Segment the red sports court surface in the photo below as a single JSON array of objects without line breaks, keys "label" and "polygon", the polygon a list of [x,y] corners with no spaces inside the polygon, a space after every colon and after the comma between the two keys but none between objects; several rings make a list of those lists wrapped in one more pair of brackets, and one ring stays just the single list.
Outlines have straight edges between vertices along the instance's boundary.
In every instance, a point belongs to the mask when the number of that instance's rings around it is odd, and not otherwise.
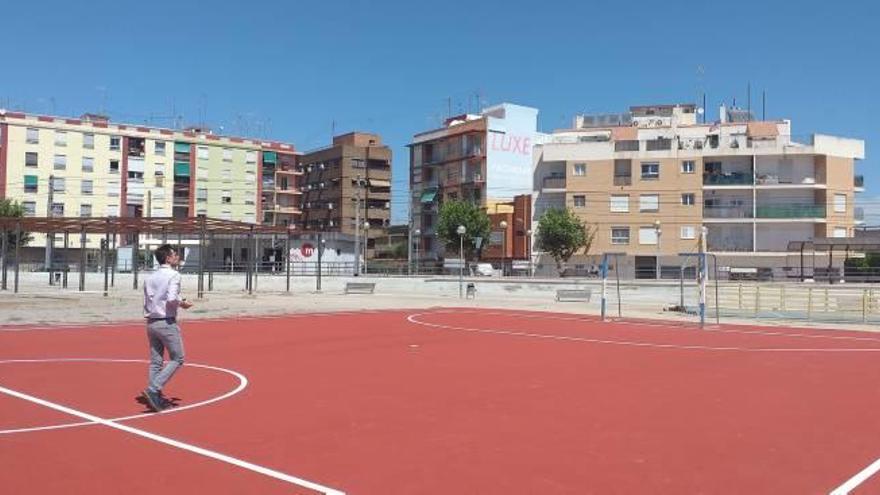
[{"label": "red sports court surface", "polygon": [[880,493],[880,474],[872,476],[880,450],[880,336],[851,332],[725,326],[710,330],[645,322],[602,323],[593,317],[493,310],[433,310],[301,315],[275,318],[183,322],[188,362],[165,391],[179,400],[177,409],[149,415],[135,399],[145,382],[147,348],[142,324],[74,328],[5,327],[0,333],[0,484],[3,493],[195,493],[500,494],[669,493],[744,494]]}]

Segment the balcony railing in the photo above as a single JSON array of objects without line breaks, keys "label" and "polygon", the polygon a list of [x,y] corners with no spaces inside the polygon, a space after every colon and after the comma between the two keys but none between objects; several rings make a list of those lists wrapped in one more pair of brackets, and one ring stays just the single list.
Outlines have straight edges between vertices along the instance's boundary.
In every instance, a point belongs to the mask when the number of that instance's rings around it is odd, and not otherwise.
[{"label": "balcony railing", "polygon": [[751,219],[753,216],[753,211],[751,206],[704,206],[703,212],[704,218],[727,219]]},{"label": "balcony railing", "polygon": [[637,140],[623,140],[619,141],[615,141],[615,152],[634,151],[639,151],[640,147],[640,142]]},{"label": "balcony railing", "polygon": [[808,218],[826,218],[826,206],[813,204],[784,204],[782,205],[766,205],[757,207],[757,218],[762,219],[785,219]]},{"label": "balcony railing", "polygon": [[857,188],[863,188],[864,186],[864,177],[861,175],[855,175],[854,178],[854,187]]},{"label": "balcony railing", "polygon": [[613,184],[616,186],[627,186],[632,184],[632,175],[617,175],[613,177]]},{"label": "balcony railing", "polygon": [[854,210],[854,220],[857,221],[864,221],[865,219],[865,215],[864,208],[860,207],[856,207]]},{"label": "balcony railing", "polygon": [[739,172],[728,172],[730,173],[712,174],[703,174],[703,185],[751,185],[754,183],[754,179],[751,173]]},{"label": "balcony railing", "polygon": [[672,140],[670,139],[659,138],[654,140],[646,140],[646,150],[648,151],[671,150],[672,146]]},{"label": "balcony railing", "polygon": [[544,177],[543,182],[542,189],[546,190],[549,189],[560,189],[564,190],[566,187],[566,177]]}]

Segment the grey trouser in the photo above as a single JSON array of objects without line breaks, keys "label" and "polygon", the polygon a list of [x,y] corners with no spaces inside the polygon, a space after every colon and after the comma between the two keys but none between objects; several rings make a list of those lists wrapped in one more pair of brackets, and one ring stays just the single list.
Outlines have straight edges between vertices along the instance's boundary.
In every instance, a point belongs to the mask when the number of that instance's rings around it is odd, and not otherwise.
[{"label": "grey trouser", "polygon": [[[153,392],[160,392],[165,385],[184,362],[184,349],[179,327],[174,320],[157,320],[147,322],[147,334],[150,346],[150,360],[148,389]],[[163,357],[165,349],[168,349],[169,361],[165,365]]]}]

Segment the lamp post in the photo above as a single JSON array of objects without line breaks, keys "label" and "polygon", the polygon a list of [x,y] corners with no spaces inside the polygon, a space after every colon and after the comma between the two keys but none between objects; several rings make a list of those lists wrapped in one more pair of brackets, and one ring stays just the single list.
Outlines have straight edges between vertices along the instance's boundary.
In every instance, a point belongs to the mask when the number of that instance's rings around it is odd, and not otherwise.
[{"label": "lamp post", "polygon": [[364,236],[363,249],[363,274],[366,275],[367,273],[367,265],[368,243],[368,233],[370,226],[370,222],[365,220],[363,224],[364,233],[363,238]]},{"label": "lamp post", "polygon": [[529,277],[533,277],[532,262],[532,254],[531,250],[533,230],[529,229],[526,231],[527,241],[526,250],[527,252]]},{"label": "lamp post", "polygon": [[421,233],[421,229],[415,229],[414,233],[416,237],[416,251],[415,266],[415,270],[417,277],[419,274],[419,260],[420,250],[421,238],[420,240]]},{"label": "lamp post", "polygon": [[662,232],[661,227],[661,223],[659,220],[655,220],[654,225],[656,236],[656,269],[656,279],[659,280],[661,279],[661,266],[660,262],[661,242],[661,238]]},{"label": "lamp post", "polygon": [[499,224],[499,226],[502,230],[502,277],[505,275],[506,271],[506,230],[509,224],[503,220]]},{"label": "lamp post", "polygon": [[464,265],[463,250],[463,237],[466,232],[466,227],[462,225],[459,225],[456,230],[460,238],[460,259],[459,282],[459,286],[460,298],[463,298],[463,269]]}]

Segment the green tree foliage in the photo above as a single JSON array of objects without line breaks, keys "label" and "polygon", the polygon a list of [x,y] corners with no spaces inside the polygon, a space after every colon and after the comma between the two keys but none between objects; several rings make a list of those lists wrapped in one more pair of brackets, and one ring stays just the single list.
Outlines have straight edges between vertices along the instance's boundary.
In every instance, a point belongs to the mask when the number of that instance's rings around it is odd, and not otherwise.
[{"label": "green tree foliage", "polygon": [[595,231],[568,209],[548,209],[539,221],[539,225],[536,240],[536,244],[539,249],[551,255],[556,262],[558,271],[561,277],[565,269],[564,264],[575,254],[581,250],[585,254],[589,251],[595,235]]},{"label": "green tree foliage", "polygon": [[[8,199],[2,199],[0,202],[0,218],[20,218],[24,216],[24,207],[18,203]],[[7,248],[7,253],[13,251],[15,247],[16,237],[14,229],[7,232],[7,240],[6,244]],[[33,239],[28,232],[22,232],[20,238],[18,239],[19,247],[25,246]]]},{"label": "green tree foliage", "polygon": [[471,202],[454,200],[443,203],[440,209],[437,227],[437,234],[449,253],[458,253],[459,247],[459,236],[456,229],[462,224],[466,229],[464,237],[464,249],[466,259],[472,259],[476,250],[474,241],[475,237],[481,237],[484,243],[488,242],[488,237],[491,227],[489,218],[485,211]]}]

